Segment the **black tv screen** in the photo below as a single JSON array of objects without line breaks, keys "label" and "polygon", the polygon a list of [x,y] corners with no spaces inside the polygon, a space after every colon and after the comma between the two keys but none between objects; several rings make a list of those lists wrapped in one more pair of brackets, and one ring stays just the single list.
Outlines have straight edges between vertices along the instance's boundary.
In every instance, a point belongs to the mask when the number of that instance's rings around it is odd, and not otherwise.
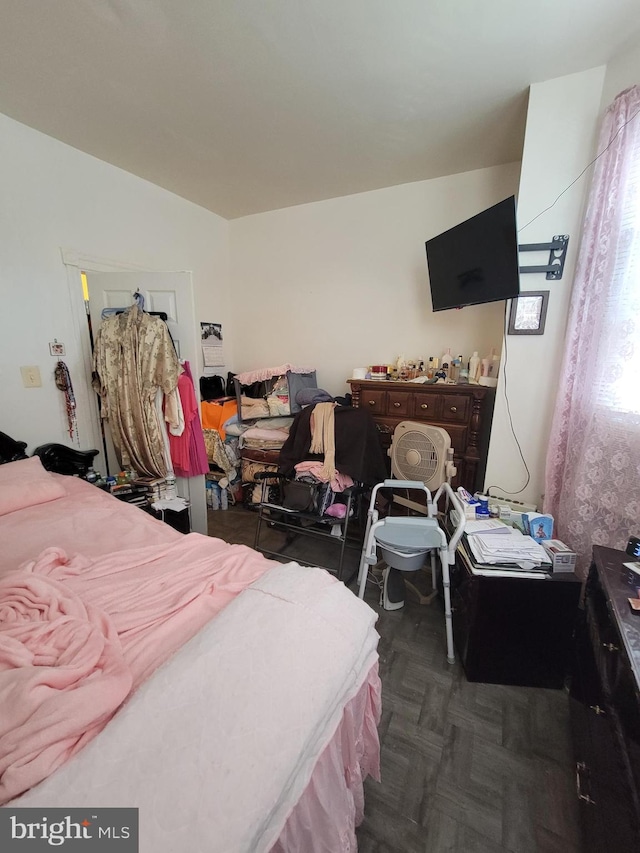
[{"label": "black tv screen", "polygon": [[508,299],[519,296],[518,247],[514,195],[425,242],[433,308],[436,311]]}]

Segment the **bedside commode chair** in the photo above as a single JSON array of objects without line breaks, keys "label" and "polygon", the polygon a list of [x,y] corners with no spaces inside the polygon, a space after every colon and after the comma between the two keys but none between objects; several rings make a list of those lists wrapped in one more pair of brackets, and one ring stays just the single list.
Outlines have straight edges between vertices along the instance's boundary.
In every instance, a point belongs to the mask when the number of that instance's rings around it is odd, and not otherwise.
[{"label": "bedside commode chair", "polygon": [[[449,566],[455,564],[455,551],[464,529],[464,511],[457,496],[448,483],[443,483],[433,497],[423,482],[390,479],[377,484],[372,491],[358,576],[359,597],[363,599],[369,567],[378,564],[378,548],[387,567],[384,571],[382,602],[385,609],[390,610],[398,609],[404,606],[404,581],[401,573],[418,571],[422,566],[427,555],[437,553],[440,558],[444,596],[448,662],[453,663],[455,659],[453,643]],[[425,516],[391,516],[381,519],[375,505],[378,491],[385,488],[422,491],[426,496],[429,515]],[[458,522],[454,533],[449,541],[437,518],[438,500],[445,493],[458,512]],[[402,585],[399,590],[396,581]]]}]

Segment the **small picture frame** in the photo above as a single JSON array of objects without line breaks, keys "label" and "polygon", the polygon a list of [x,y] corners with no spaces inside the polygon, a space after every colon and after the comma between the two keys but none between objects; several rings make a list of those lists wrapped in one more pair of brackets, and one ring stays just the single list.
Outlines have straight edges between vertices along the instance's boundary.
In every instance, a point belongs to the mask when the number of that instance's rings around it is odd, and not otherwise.
[{"label": "small picture frame", "polygon": [[65,348],[64,344],[58,342],[55,340],[49,343],[50,355],[56,357],[65,356]]},{"label": "small picture frame", "polygon": [[512,299],[508,327],[508,335],[540,335],[544,334],[549,292],[545,291],[527,291],[521,292],[520,296]]}]

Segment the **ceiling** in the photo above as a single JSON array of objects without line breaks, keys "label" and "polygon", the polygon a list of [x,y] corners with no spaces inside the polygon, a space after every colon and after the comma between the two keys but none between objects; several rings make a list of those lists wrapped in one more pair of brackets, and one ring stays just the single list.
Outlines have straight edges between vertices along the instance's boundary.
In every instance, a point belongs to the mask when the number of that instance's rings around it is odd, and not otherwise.
[{"label": "ceiling", "polygon": [[0,112],[229,218],[520,160],[521,156],[528,85],[605,63],[640,35],[636,0],[372,0],[0,0]]}]

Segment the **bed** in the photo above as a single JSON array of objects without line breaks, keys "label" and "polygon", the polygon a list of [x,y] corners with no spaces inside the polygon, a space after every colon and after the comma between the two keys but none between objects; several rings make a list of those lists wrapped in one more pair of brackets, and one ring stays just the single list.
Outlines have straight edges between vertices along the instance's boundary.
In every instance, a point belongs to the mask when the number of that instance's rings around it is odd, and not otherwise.
[{"label": "bed", "polygon": [[24,459],[24,451],[0,467],[0,768],[0,802],[7,807],[138,807],[141,851],[206,853],[356,851],[355,828],[364,815],[363,784],[367,774],[379,778],[380,689],[374,612],[326,571],[270,561],[254,550],[195,533],[184,535],[82,479],[46,471],[39,456]]}]

